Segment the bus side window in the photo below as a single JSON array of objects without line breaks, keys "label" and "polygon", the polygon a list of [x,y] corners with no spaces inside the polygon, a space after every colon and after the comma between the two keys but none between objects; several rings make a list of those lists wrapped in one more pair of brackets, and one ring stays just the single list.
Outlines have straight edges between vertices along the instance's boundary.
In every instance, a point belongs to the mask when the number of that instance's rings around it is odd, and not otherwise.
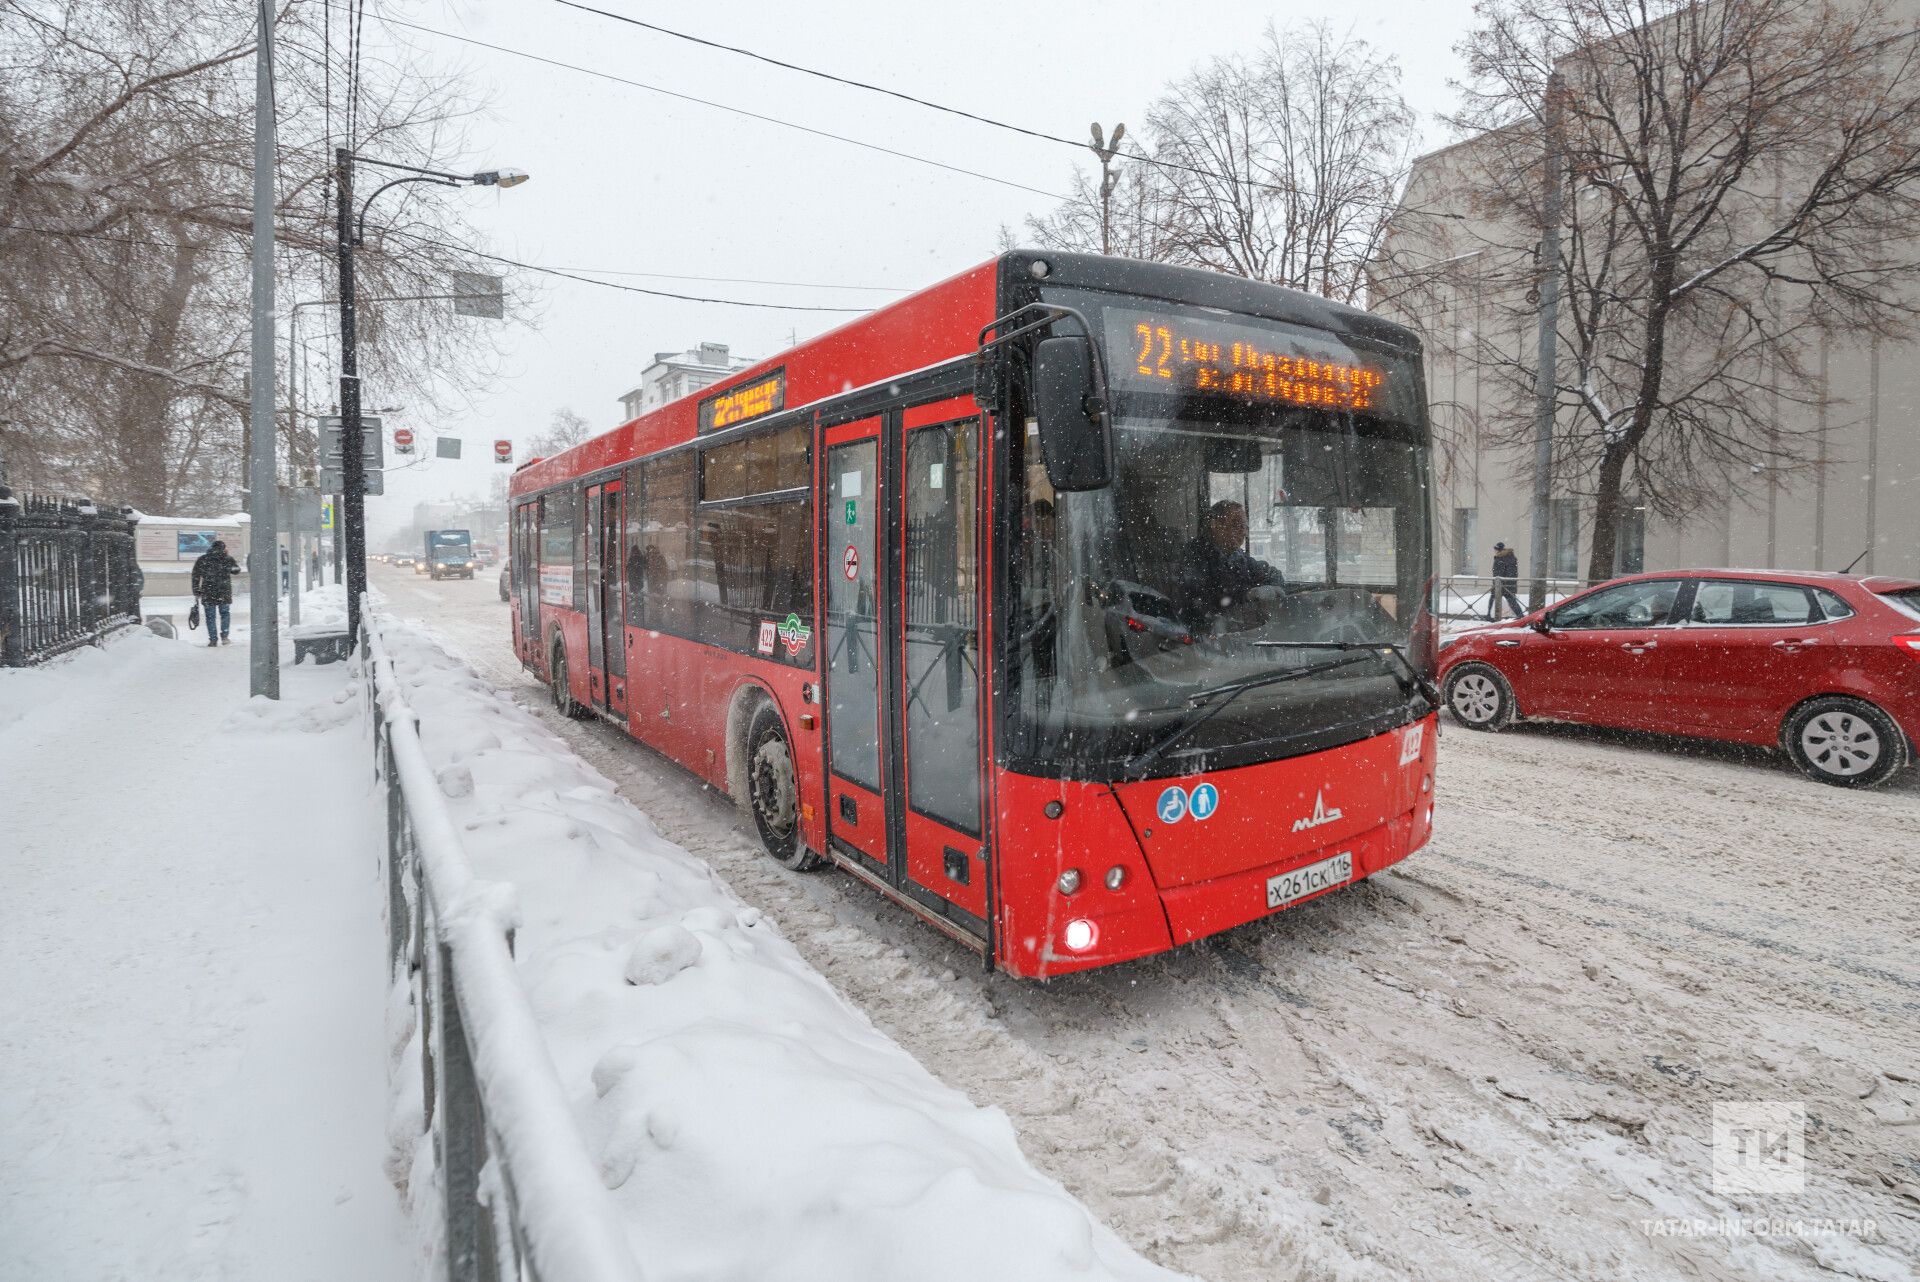
[{"label": "bus side window", "polygon": [[626,621],[629,626],[645,626],[643,598],[647,585],[644,550],[642,543],[642,512],[643,500],[642,466],[637,464],[625,470],[625,520],[620,542],[620,555],[626,579]]},{"label": "bus side window", "polygon": [[643,467],[642,572],[645,584],[645,626],[683,637],[694,636],[695,572],[689,563],[695,489],[694,452],[684,450],[649,460]]}]

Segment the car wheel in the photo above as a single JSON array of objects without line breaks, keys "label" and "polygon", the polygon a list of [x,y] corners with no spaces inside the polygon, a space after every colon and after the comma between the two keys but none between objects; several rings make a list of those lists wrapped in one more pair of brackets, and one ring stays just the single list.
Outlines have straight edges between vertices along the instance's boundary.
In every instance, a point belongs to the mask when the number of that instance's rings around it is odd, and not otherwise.
[{"label": "car wheel", "polygon": [[550,668],[550,694],[554,706],[562,715],[571,719],[580,719],[587,709],[571,697],[568,670],[564,647],[556,645],[553,650]]},{"label": "car wheel", "polygon": [[776,862],[795,871],[806,871],[819,866],[822,861],[801,841],[798,822],[798,788],[792,753],[781,716],[770,703],[757,713],[747,739],[747,777],[750,809],[764,849]]},{"label": "car wheel", "polygon": [[1443,698],[1454,720],[1466,728],[1488,731],[1504,730],[1515,718],[1515,701],[1510,685],[1498,670],[1485,663],[1463,663],[1448,674],[1443,691]]},{"label": "car wheel", "polygon": [[1883,782],[1906,764],[1906,740],[1889,716],[1870,703],[1847,697],[1834,696],[1811,700],[1794,711],[1783,728],[1782,741],[1794,764],[1810,778],[1839,787],[1871,787]]}]

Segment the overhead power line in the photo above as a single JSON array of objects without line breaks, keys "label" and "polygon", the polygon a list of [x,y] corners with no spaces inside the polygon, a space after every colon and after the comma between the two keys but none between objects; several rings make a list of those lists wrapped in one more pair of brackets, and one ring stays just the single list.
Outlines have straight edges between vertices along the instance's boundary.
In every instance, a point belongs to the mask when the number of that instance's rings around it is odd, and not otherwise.
[{"label": "overhead power line", "polygon": [[745,57],[785,69],[859,89],[881,94],[918,105],[1045,141],[1081,148],[1084,143],[936,102],[900,91],[793,63],[751,50],[704,38],[622,14],[602,9],[573,0],[554,0],[564,6],[656,32],[671,37]]},{"label": "overhead power line", "polygon": [[815,136],[847,144],[988,182],[1025,191],[1055,200],[1067,199],[1061,194],[913,153],[858,139],[669,89],[579,65],[545,57],[522,50],[426,26],[381,13],[380,18],[386,23],[612,82],[622,84]]},{"label": "overhead power line", "polygon": [[646,288],[597,278],[566,269],[543,266],[403,231],[394,230],[387,233],[424,245],[533,272],[626,292],[684,301],[771,310],[864,314],[873,309],[792,304],[700,296]]},{"label": "overhead power line", "polygon": [[[716,41],[573,0],[553,0],[559,5],[699,45],[741,56],[801,74],[888,97],[1039,140],[1084,150],[1087,143],[927,99],[902,91],[794,63],[742,47]],[[1309,199],[1317,199],[1320,193],[1290,185],[1226,175],[1198,166],[1127,150],[1118,155],[1131,161]],[[1466,216],[1456,212],[1408,206],[1385,200],[1345,197],[1346,201],[1393,212],[1418,213],[1440,218],[1462,219]]]}]

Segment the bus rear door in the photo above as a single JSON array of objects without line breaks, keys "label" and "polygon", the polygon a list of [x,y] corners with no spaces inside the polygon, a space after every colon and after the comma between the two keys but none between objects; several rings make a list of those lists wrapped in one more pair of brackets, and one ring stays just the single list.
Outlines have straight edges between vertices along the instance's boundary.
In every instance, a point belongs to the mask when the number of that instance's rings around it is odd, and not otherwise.
[{"label": "bus rear door", "polygon": [[962,932],[984,939],[988,909],[980,759],[978,430],[971,401],[953,400],[826,428],[821,472],[825,641],[823,667],[828,723],[827,828],[830,847]]}]

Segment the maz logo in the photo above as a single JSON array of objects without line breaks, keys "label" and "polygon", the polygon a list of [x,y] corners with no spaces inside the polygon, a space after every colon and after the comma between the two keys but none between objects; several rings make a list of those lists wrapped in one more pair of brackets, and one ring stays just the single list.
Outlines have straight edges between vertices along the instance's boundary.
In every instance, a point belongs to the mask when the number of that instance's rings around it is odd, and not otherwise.
[{"label": "maz logo", "polygon": [[1323,794],[1317,790],[1315,804],[1311,816],[1297,820],[1293,824],[1292,831],[1297,833],[1336,821],[1343,817],[1342,810],[1335,808],[1330,810],[1325,807]]}]

